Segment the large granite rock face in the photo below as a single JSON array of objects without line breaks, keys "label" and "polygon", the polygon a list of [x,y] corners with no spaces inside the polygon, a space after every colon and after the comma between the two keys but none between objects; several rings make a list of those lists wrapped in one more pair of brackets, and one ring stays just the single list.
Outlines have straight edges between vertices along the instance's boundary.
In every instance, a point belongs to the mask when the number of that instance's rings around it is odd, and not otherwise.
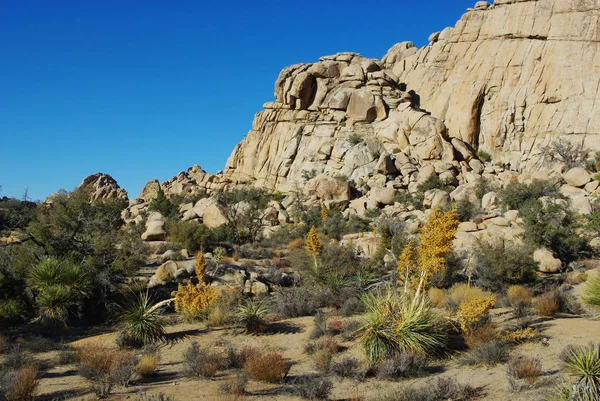
[{"label": "large granite rock face", "polygon": [[385,69],[381,61],[362,57],[354,53],[340,53],[333,56],[322,57],[319,62],[312,64],[298,64],[283,69],[275,85],[275,102],[266,103],[263,110],[256,115],[252,129],[231,154],[224,172],[224,179],[233,184],[248,183],[285,192],[294,191],[294,186],[303,183],[307,173],[344,176],[356,182],[378,169],[380,156],[384,151],[419,161],[441,160],[455,161],[455,152],[442,121],[414,107],[415,99],[407,92],[395,74]]},{"label": "large granite rock face", "polygon": [[90,191],[90,200],[92,201],[108,199],[128,199],[127,192],[122,188],[118,184],[110,175],[102,173],[95,173],[95,174],[85,177],[83,181],[78,188],[82,188],[87,187]]},{"label": "large granite rock face", "polygon": [[480,4],[462,16],[454,28],[448,28],[430,37],[430,45],[418,50],[409,42],[393,46],[383,59],[382,65],[418,94],[421,106],[446,123],[449,136],[459,138],[476,149],[483,149],[492,154],[495,161],[503,161],[520,170],[539,169],[542,149],[559,138],[571,140],[592,150],[600,149],[600,0],[496,0],[494,6]]}]

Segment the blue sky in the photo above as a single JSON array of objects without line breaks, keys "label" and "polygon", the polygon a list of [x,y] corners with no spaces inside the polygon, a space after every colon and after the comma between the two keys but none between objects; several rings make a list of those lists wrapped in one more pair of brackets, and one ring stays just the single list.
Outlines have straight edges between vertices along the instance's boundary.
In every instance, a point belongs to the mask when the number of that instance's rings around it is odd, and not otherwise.
[{"label": "blue sky", "polygon": [[197,1],[26,1],[0,0],[0,195],[21,197],[26,187],[32,199],[41,199],[61,188],[72,190],[88,175],[99,171],[110,174],[135,198],[145,183],[154,177],[163,181],[196,164],[213,173],[223,168],[232,149],[250,129],[253,117],[265,102],[273,100],[273,86],[280,69],[291,64],[317,61],[320,56],[346,51],[358,52],[365,56],[381,58],[393,44],[407,39],[424,46],[429,34],[454,24],[475,1],[454,0],[406,1],[375,3],[360,1]]}]

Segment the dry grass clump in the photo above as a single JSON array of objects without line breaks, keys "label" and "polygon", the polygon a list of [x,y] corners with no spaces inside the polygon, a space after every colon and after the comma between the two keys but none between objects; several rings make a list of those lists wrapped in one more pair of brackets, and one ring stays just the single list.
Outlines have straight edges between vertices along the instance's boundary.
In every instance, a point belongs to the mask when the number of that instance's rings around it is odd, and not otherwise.
[{"label": "dry grass clump", "polygon": [[320,349],[313,354],[313,361],[314,367],[320,374],[327,375],[330,371],[334,353],[327,349]]},{"label": "dry grass clump", "polygon": [[519,285],[513,285],[508,288],[507,292],[507,296],[511,305],[513,305],[517,303],[521,303],[527,306],[531,305],[533,297],[531,291],[524,287]]},{"label": "dry grass clump", "polygon": [[431,287],[428,291],[428,295],[431,305],[435,308],[443,308],[448,304],[449,298],[444,290],[435,287]]},{"label": "dry grass clump", "polygon": [[489,321],[481,326],[474,329],[467,335],[465,335],[465,341],[468,347],[472,349],[477,347],[483,344],[491,342],[500,340],[501,336],[496,326],[493,322]]},{"label": "dry grass clump", "polygon": [[566,275],[565,279],[565,283],[569,284],[570,285],[577,285],[587,281],[588,277],[588,274],[584,272],[573,272]]},{"label": "dry grass clump", "polygon": [[136,372],[139,376],[143,378],[147,378],[153,376],[157,372],[159,363],[159,357],[155,354],[144,354],[140,359],[136,366]]},{"label": "dry grass clump", "polygon": [[4,372],[0,380],[0,399],[7,401],[22,401],[33,400],[39,384],[39,380],[37,379],[38,367],[34,364],[28,364],[20,367],[15,370],[9,370],[8,372]]},{"label": "dry grass clump", "polygon": [[535,304],[536,311],[538,316],[545,317],[552,317],[559,311],[560,305],[560,299],[556,291],[552,290],[544,293],[539,296]]},{"label": "dry grass clump", "polygon": [[506,362],[509,357],[509,349],[508,344],[504,341],[492,341],[480,345],[464,354],[459,360],[460,365],[486,365],[490,366]]},{"label": "dry grass clump", "polygon": [[507,369],[507,375],[510,386],[514,390],[520,390],[526,387],[530,387],[534,385],[542,373],[542,367],[540,359],[536,358],[521,356],[510,358]]},{"label": "dry grass clump", "polygon": [[355,358],[349,357],[344,357],[336,361],[331,364],[331,371],[336,375],[343,378],[356,378],[360,377],[360,367],[361,365],[359,360]]},{"label": "dry grass clump", "polygon": [[475,299],[482,298],[493,295],[493,294],[482,289],[477,287],[470,286],[465,283],[457,283],[451,287],[448,291],[448,301],[447,306],[451,308],[456,308],[462,303],[471,301]]},{"label": "dry grass clump", "polygon": [[396,380],[406,378],[421,376],[426,370],[429,362],[425,356],[419,354],[404,352],[398,354],[381,362],[377,369],[377,377],[386,380]]},{"label": "dry grass clump", "polygon": [[76,356],[78,363],[78,371],[81,376],[87,379],[91,389],[98,397],[103,398],[108,396],[116,384],[124,386],[128,385],[134,373],[137,363],[137,359],[132,352],[123,350],[111,350],[92,344],[88,344],[81,347],[76,350]]},{"label": "dry grass clump", "polygon": [[192,341],[189,348],[184,351],[184,370],[187,375],[193,377],[202,377],[207,378],[214,377],[217,373],[219,369],[223,364],[223,358],[221,354],[208,348],[201,348],[197,342]]},{"label": "dry grass clump", "polygon": [[316,400],[327,399],[333,387],[333,383],[329,379],[314,375],[304,375],[296,378],[292,384],[293,392],[298,396],[304,399],[311,400]]},{"label": "dry grass clump", "polygon": [[475,388],[467,384],[462,384],[451,378],[438,378],[438,380],[422,387],[403,387],[395,388],[386,392],[379,393],[368,401],[444,401],[448,400],[463,401],[477,399],[479,391]]},{"label": "dry grass clump", "polygon": [[587,281],[585,291],[584,302],[590,305],[595,306],[600,306],[600,274],[594,277],[590,280]]},{"label": "dry grass clump", "polygon": [[244,364],[243,369],[248,372],[253,380],[270,383],[277,383],[282,381],[287,375],[291,367],[288,361],[286,361],[282,355],[277,353],[268,353],[264,354],[260,353],[256,354],[252,353],[247,359]]},{"label": "dry grass clump", "polygon": [[304,239],[302,238],[298,238],[291,241],[287,244],[287,248],[289,251],[302,249],[304,246]]},{"label": "dry grass clump", "polygon": [[231,394],[234,398],[235,401],[246,394],[246,388],[249,381],[249,374],[245,372],[240,372],[234,376],[231,376],[226,382],[221,385],[221,390],[227,394]]}]

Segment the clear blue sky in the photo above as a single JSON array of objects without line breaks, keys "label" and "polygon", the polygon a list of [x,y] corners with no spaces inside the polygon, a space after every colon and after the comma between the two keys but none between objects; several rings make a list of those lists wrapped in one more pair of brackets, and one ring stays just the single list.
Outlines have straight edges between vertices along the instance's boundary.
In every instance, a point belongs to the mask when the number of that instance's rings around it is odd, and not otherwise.
[{"label": "clear blue sky", "polygon": [[320,56],[346,51],[358,52],[365,56],[381,58],[394,43],[410,39],[420,46],[425,45],[429,34],[454,24],[474,0],[445,0],[380,2],[316,0],[294,1],[124,1],[0,0],[0,195],[21,197],[26,187],[32,199],[41,199],[61,188],[72,190],[88,175],[99,171],[110,174],[135,198],[147,180],[154,178],[164,181],[196,163],[212,173],[223,168],[232,149],[250,129],[254,114],[260,110],[264,102],[273,100],[273,84],[280,70],[289,64],[317,61]]}]

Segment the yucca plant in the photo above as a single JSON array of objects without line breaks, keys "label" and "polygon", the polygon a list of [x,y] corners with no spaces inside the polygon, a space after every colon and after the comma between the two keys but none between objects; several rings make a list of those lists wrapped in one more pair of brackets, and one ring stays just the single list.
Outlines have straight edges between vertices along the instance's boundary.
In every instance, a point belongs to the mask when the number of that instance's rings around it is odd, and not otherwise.
[{"label": "yucca plant", "polygon": [[577,383],[573,386],[573,396],[579,396],[590,397],[590,399],[600,400],[600,345],[591,345],[586,347],[578,347],[574,349],[569,353],[565,366],[566,371],[572,375],[578,377]]},{"label": "yucca plant", "polygon": [[424,296],[414,298],[408,295],[402,295],[392,290],[377,294],[368,294],[362,298],[367,310],[364,322],[359,330],[360,338],[366,358],[371,363],[376,364],[398,352],[408,352],[426,355],[443,346],[445,335],[445,324],[437,314],[432,310]]},{"label": "yucca plant", "polygon": [[36,303],[39,309],[40,318],[45,321],[66,325],[70,314],[77,314],[82,306],[84,300],[88,295],[91,289],[90,280],[80,266],[66,260],[60,260],[48,257],[32,268],[28,278],[29,285],[36,295]]},{"label": "yucca plant", "polygon": [[584,301],[589,304],[596,306],[600,306],[600,275],[597,275],[592,279],[587,282],[585,290]]},{"label": "yucca plant", "polygon": [[267,326],[267,322],[265,320],[265,316],[269,313],[269,309],[267,305],[263,300],[255,299],[249,299],[241,303],[237,312],[237,321],[244,326],[246,333],[259,333],[264,332]]},{"label": "yucca plant", "polygon": [[165,324],[161,314],[161,307],[172,301],[171,299],[154,304],[151,299],[147,291],[132,300],[123,308],[123,313],[121,317],[124,327],[121,333],[121,340],[123,344],[131,347],[140,348],[146,345],[166,341]]}]

